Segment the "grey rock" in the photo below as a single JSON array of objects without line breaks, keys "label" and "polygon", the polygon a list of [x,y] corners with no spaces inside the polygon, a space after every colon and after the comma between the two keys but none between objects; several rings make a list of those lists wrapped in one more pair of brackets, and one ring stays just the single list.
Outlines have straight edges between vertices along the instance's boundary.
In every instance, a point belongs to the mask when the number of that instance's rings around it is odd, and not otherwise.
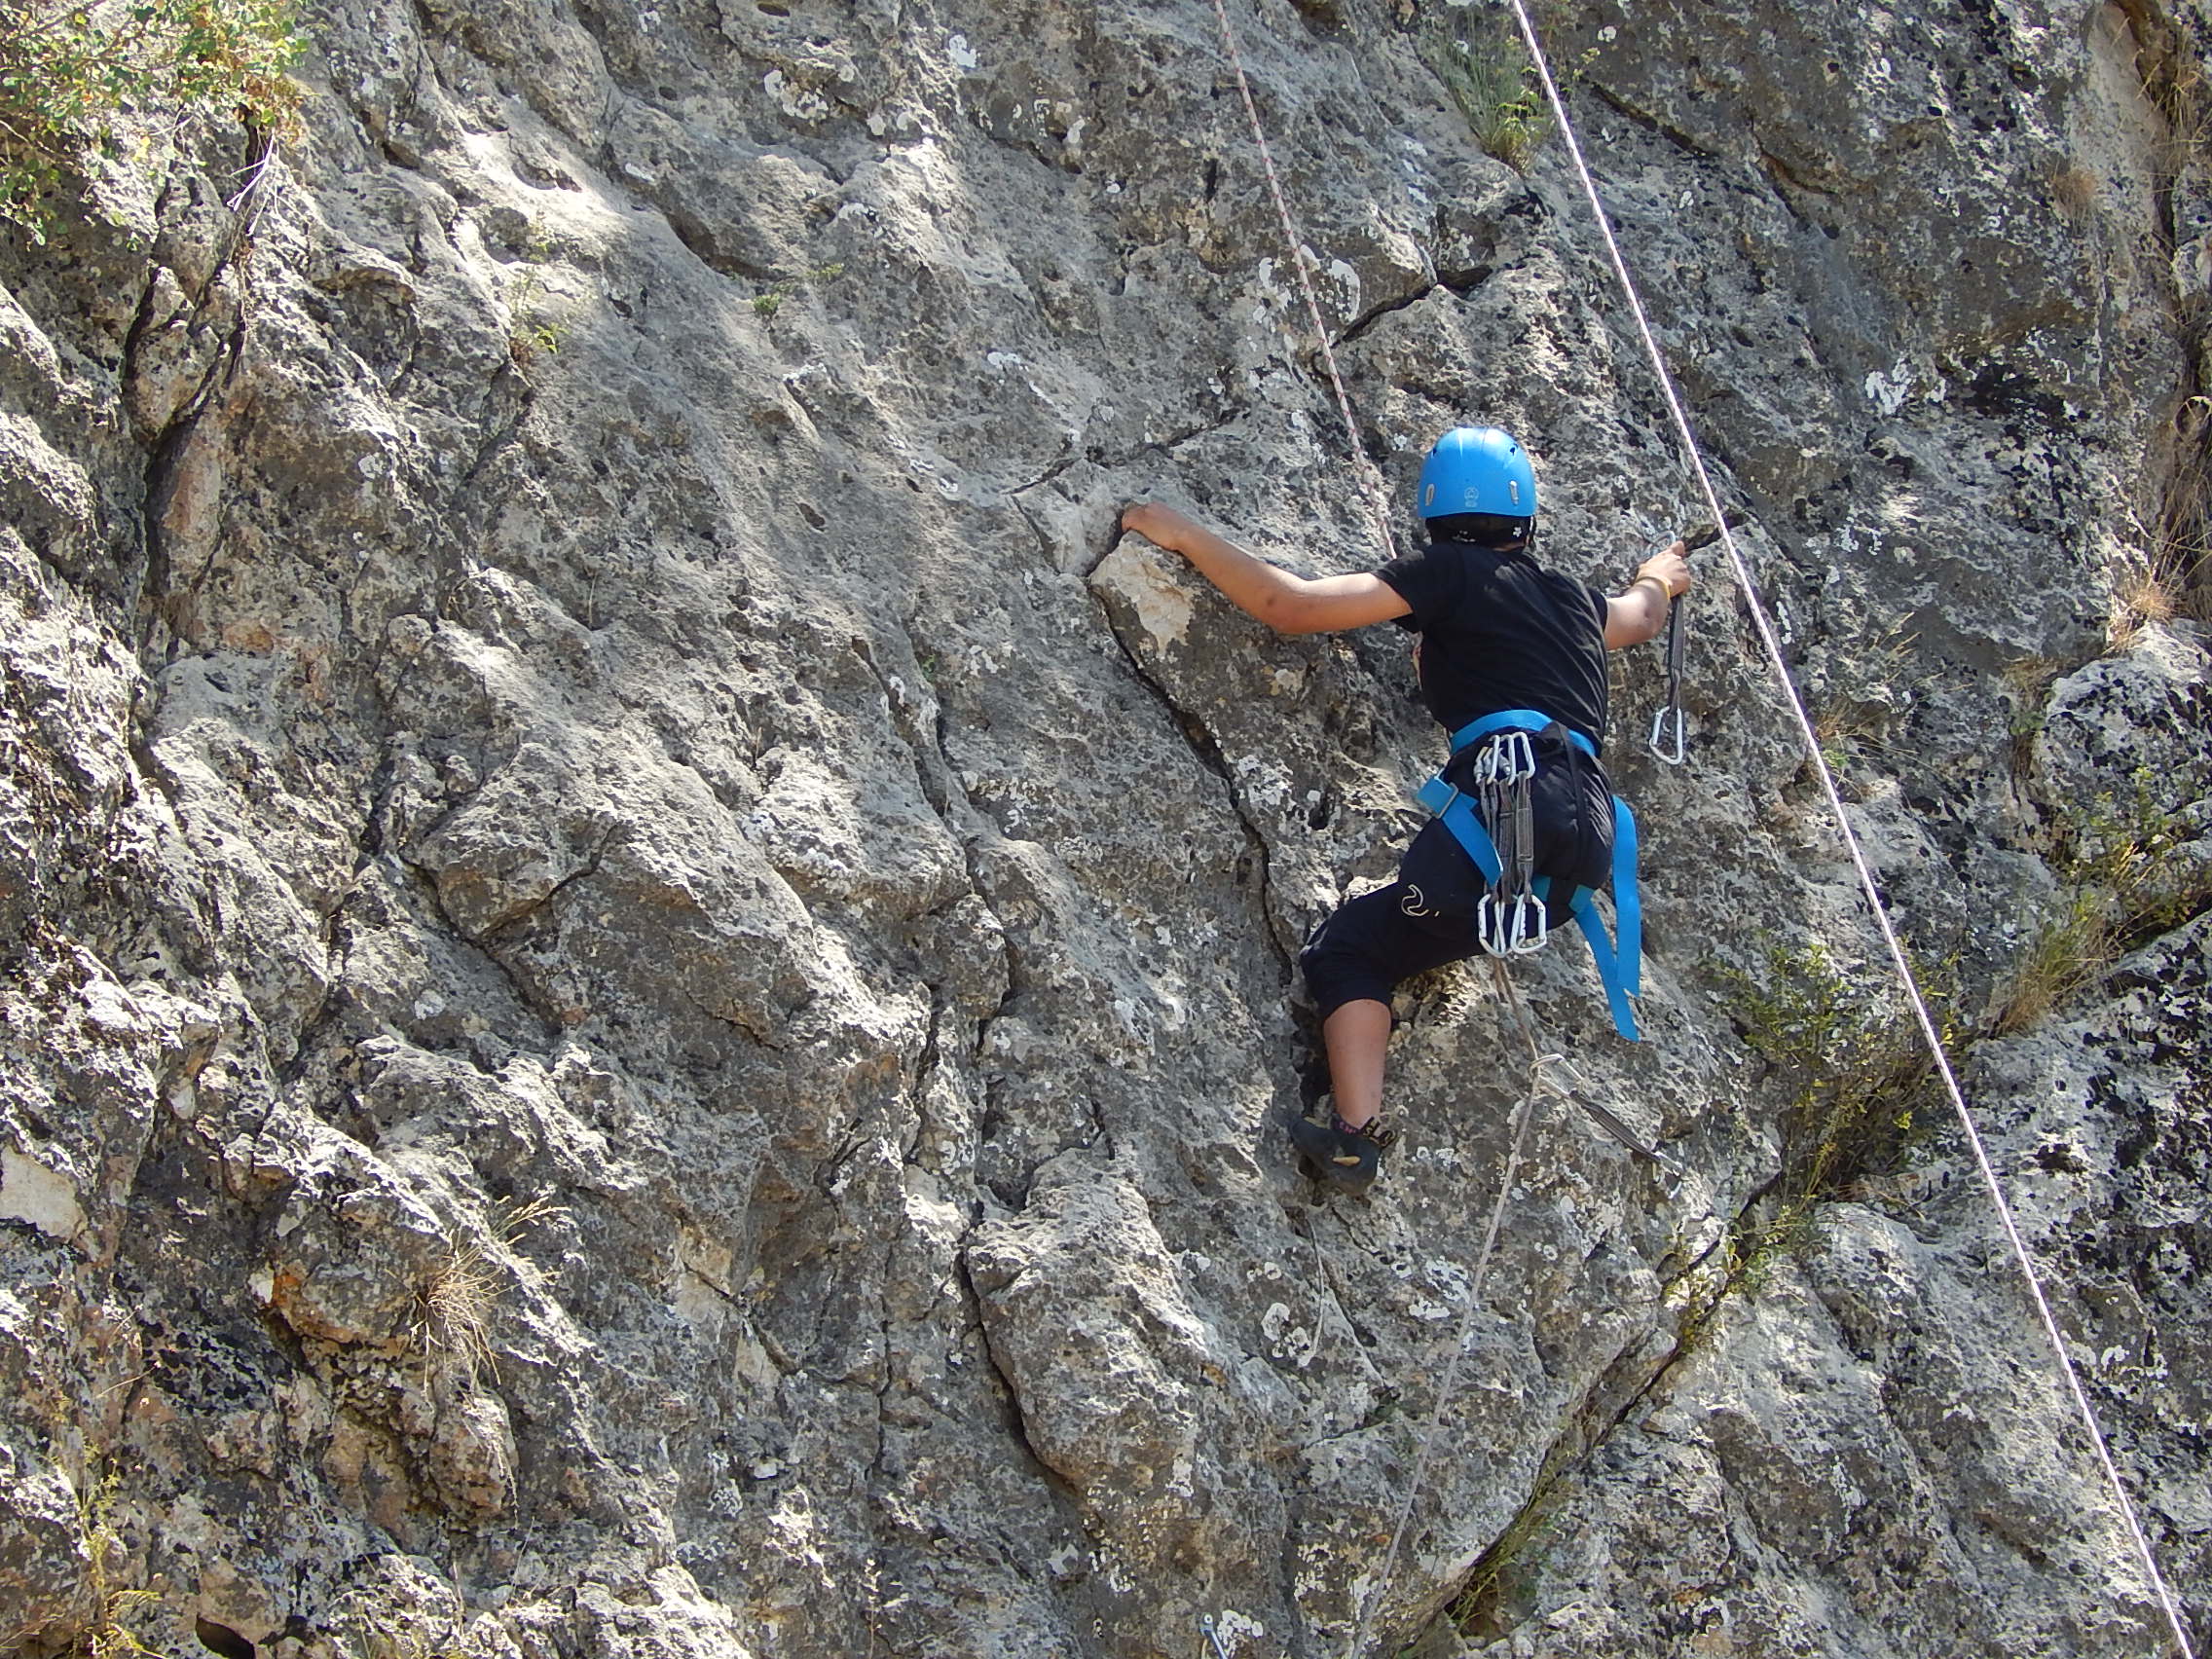
[{"label": "grey rock", "polygon": [[[1805,756],[1717,557],[1690,607],[1691,767],[1646,757],[1655,653],[1618,657],[1608,764],[1646,829],[1646,1044],[1622,1046],[1571,940],[1513,970],[1554,1067],[1506,1182],[1528,1055],[1487,972],[1450,970],[1400,988],[1390,1101],[1407,1133],[1371,1198],[1324,1201],[1290,1162],[1282,1124],[1327,1087],[1293,958],[1318,918],[1390,872],[1440,748],[1397,633],[1278,640],[1116,523],[1130,498],[1170,498],[1308,574],[1368,570],[1413,531],[1403,505],[1429,437],[1462,420],[1513,425],[1539,457],[1547,560],[1601,584],[1705,512],[1555,136],[1518,172],[1481,154],[1427,57],[1440,20],[1504,54],[1496,12],[1347,2],[1232,10],[1388,520],[1363,495],[1209,5],[344,5],[310,19],[302,132],[244,200],[245,133],[151,122],[83,182],[48,245],[0,251],[0,1630],[31,1655],[83,1649],[115,1603],[156,1651],[198,1651],[203,1620],[276,1655],[1159,1654],[1343,1652],[1364,1613],[1378,1650],[1448,1654],[2142,1654],[2161,1630],[1953,1128],[1830,1181],[1793,1250],[1707,1300],[1802,1168],[1804,1080],[1746,1041],[1817,941],[1854,995],[1887,973]],[[2196,1641],[2207,1642],[2205,928],[2212,839],[2200,571],[2205,164],[2173,133],[2212,25],[2200,6],[2075,12],[1603,6],[1548,22],[1579,126],[1756,580],[1900,927],[1936,978],[1989,1149]],[[1989,1022],[2083,876],[2157,848],[2112,946],[2027,1030]],[[1574,1107],[1575,1091],[1667,1147],[1680,1172],[1642,1164]],[[1381,1566],[1424,1446],[1430,1451],[1388,1584]],[[1503,1224],[1478,1298],[1471,1277],[1500,1187]]]}]

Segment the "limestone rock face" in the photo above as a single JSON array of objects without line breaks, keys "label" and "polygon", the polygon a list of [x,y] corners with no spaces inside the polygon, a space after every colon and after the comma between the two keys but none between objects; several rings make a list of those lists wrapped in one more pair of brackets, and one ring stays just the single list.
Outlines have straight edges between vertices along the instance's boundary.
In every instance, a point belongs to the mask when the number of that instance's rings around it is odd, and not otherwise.
[{"label": "limestone rock face", "polygon": [[[1530,1056],[1487,968],[1402,987],[1390,1100],[1405,1134],[1370,1198],[1327,1200],[1291,1161],[1282,1124],[1327,1088],[1294,955],[1315,921],[1392,868],[1440,749],[1398,631],[1279,639],[1117,522],[1129,499],[1167,498],[1308,574],[1368,570],[1384,557],[1209,3],[325,4],[305,16],[304,126],[246,193],[249,133],[149,123],[0,272],[0,1634],[33,1659],[138,1637],[164,1654],[560,1656],[1315,1654],[1508,1654],[2149,1655],[2170,1640],[1954,1123],[1893,1039],[1905,1027],[1848,865],[1733,579],[1714,556],[1689,610],[1690,765],[1646,756],[1657,653],[1618,656],[1608,766],[1645,829],[1645,1043],[1624,1045],[1571,939],[1512,970],[1548,1063],[1508,1182]],[[1776,5],[1567,8],[1544,25],[1657,332],[1889,903],[1932,984],[1997,1170],[2193,1641],[2212,1646],[2212,748],[2206,718],[2204,7]],[[1545,559],[1601,584],[1705,511],[1557,133],[1515,168],[1487,155],[1449,85],[1513,53],[1503,13],[1408,0],[1232,0],[1244,58],[1398,545],[1423,448],[1452,424],[1504,424],[1538,456]],[[1661,1168],[1599,1130],[1580,1099],[1668,1150]]]}]

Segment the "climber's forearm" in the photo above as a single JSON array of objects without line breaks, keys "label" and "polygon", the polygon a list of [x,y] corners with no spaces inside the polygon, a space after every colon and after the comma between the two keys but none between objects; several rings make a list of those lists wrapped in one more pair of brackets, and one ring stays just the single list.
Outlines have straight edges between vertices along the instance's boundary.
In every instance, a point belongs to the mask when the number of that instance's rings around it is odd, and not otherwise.
[{"label": "climber's forearm", "polygon": [[1184,558],[1235,607],[1270,627],[1284,627],[1309,585],[1308,579],[1268,563],[1171,508],[1156,503],[1141,503],[1124,512],[1123,527]]}]

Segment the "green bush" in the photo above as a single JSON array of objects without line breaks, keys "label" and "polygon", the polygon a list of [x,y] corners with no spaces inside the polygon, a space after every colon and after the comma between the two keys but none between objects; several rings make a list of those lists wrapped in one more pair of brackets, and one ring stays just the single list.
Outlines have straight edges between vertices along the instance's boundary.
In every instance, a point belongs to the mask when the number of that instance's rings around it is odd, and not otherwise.
[{"label": "green bush", "polygon": [[[1772,1063],[1788,1095],[1783,1115],[1783,1168],[1778,1194],[1788,1210],[1849,1195],[1862,1179],[1894,1175],[1913,1151],[1922,1126],[1915,1110],[1927,1100],[1934,1066],[1901,993],[1879,967],[1855,971],[1841,967],[1818,940],[1799,946],[1772,944],[1763,976],[1736,976],[1735,1018],[1747,1042]],[[1946,972],[1920,976],[1945,1044],[1958,1035],[1947,1012],[1954,1000]]]},{"label": "green bush", "polygon": [[[2058,900],[2046,913],[2013,967],[1989,1024],[1994,1033],[2007,1036],[2033,1028],[2075,994],[2099,979],[2124,953],[2197,916],[2212,900],[2212,868],[2180,853],[2198,837],[2189,814],[2161,805],[2156,777],[2140,770],[2125,793],[2100,793],[2078,818],[2058,824],[2048,860],[2063,883]],[[2203,788],[2199,778],[2180,793],[2193,793]]]},{"label": "green bush", "polygon": [[110,0],[89,5],[60,0],[0,0],[0,217],[19,225],[41,241],[51,218],[44,198],[93,148],[113,150],[115,119],[127,112],[175,117],[221,115],[247,119],[268,129],[280,129],[294,118],[299,94],[285,72],[299,50],[288,0]]},{"label": "green bush", "polygon": [[1493,16],[1474,17],[1456,9],[1447,16],[1423,18],[1422,55],[1466,119],[1472,135],[1483,152],[1518,169],[1524,166],[1549,133],[1550,120],[1533,67],[1519,35]]}]

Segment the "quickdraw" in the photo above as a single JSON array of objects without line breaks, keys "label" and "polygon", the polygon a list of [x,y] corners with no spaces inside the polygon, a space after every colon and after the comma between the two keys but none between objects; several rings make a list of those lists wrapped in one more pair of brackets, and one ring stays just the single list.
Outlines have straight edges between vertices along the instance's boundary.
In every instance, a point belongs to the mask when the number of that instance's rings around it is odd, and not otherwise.
[{"label": "quickdraw", "polygon": [[1530,732],[1513,728],[1495,733],[1475,760],[1473,772],[1478,809],[1494,844],[1501,868],[1477,907],[1477,932],[1484,950],[1490,955],[1526,954],[1542,949],[1548,940],[1548,913],[1541,898],[1533,891],[1535,848],[1532,789],[1537,763]]},{"label": "quickdraw", "polygon": [[[1683,764],[1687,752],[1687,730],[1683,700],[1686,635],[1683,600],[1673,601],[1668,620],[1665,655],[1667,683],[1666,700],[1653,716],[1647,744],[1653,756],[1669,766]],[[1707,522],[1685,533],[1680,538],[1686,555],[1713,544],[1721,537],[1721,526]],[[1732,518],[1726,528],[1737,528]]]},{"label": "quickdraw", "polygon": [[1648,746],[1655,758],[1668,765],[1681,765],[1686,759],[1686,718],[1683,707],[1684,635],[1684,604],[1677,600],[1672,607],[1668,620],[1666,653],[1667,695],[1665,704],[1653,715]]}]

